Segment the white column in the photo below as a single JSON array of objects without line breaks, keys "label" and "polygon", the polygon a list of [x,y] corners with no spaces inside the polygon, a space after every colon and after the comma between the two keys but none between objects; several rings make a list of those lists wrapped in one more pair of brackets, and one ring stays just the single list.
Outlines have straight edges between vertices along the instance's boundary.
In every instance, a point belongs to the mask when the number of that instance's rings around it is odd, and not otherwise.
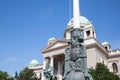
[{"label": "white column", "polygon": [[43,69],[47,68],[46,67],[46,58],[44,58],[43,61]]},{"label": "white column", "polygon": [[73,12],[74,24],[74,28],[80,28],[80,19],[79,12],[80,14],[79,9],[79,0],[73,0]]},{"label": "white column", "polygon": [[61,62],[59,62],[58,65],[58,74],[59,80],[62,80],[61,69]]},{"label": "white column", "polygon": [[50,65],[52,68],[52,73],[51,71],[52,75],[54,72],[54,66],[53,62],[54,58],[52,55],[50,58]]},{"label": "white column", "polygon": [[90,29],[90,37],[93,37],[93,32],[91,28]]},{"label": "white column", "polygon": [[44,75],[43,70],[45,70],[46,64],[46,58],[44,56],[43,61],[43,65],[42,76],[42,80],[46,80],[45,79]]},{"label": "white column", "polygon": [[54,67],[53,66],[53,61],[54,59],[52,55],[50,58],[50,66]]},{"label": "white column", "polygon": [[120,59],[118,62],[118,71],[120,77]]}]

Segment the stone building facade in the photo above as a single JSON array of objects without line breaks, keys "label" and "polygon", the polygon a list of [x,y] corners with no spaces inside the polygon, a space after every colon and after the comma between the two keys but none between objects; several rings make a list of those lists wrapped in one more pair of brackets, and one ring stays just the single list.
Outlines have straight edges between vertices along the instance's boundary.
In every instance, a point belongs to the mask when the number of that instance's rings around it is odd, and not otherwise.
[{"label": "stone building facade", "polygon": [[31,60],[28,66],[28,68],[33,70],[34,74],[34,76],[40,79],[41,80],[42,79],[42,75],[43,69],[42,65],[40,65],[38,61],[36,59],[32,59],[34,60]]},{"label": "stone building facade", "polygon": [[[120,50],[111,50],[111,45],[107,42],[105,42],[101,43],[97,40],[95,27],[93,25],[91,21],[90,21],[85,17],[81,15],[80,16],[80,24],[82,29],[83,27],[84,33],[84,41],[86,45],[87,59],[87,64],[88,68],[92,68],[91,67],[95,68],[96,64],[99,63],[103,63],[108,67],[110,71],[115,73],[120,76]],[[70,33],[73,28],[73,23],[74,23],[73,19],[72,19],[68,22],[67,27],[64,34],[64,39],[60,39],[50,38],[48,41],[48,43],[45,48],[44,47],[41,51],[43,54],[43,64],[42,69],[46,69],[47,65],[50,64],[53,68],[53,72],[54,74],[57,78],[57,80],[62,80],[62,78],[64,71],[64,52],[66,48],[68,45],[68,41],[70,38]],[[42,80],[44,80],[43,73],[42,75]]]}]

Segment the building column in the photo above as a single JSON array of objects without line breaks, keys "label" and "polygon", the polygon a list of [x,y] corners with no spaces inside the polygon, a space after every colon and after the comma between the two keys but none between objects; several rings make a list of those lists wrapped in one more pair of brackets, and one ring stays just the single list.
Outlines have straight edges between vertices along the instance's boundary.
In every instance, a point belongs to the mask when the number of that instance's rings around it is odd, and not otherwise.
[{"label": "building column", "polygon": [[54,62],[54,57],[52,56],[50,56],[50,65],[52,68],[52,72],[51,72],[53,75],[54,71],[53,72],[54,69],[54,65],[53,60]]},{"label": "building column", "polygon": [[61,71],[62,70],[61,67],[61,62],[59,62],[58,65],[58,75],[59,79],[57,80],[62,80],[62,76]]},{"label": "building column", "polygon": [[52,55],[50,58],[50,66],[54,67],[53,66],[53,62],[54,58]]},{"label": "building column", "polygon": [[43,61],[43,71],[46,67],[46,58],[44,58]]},{"label": "building column", "polygon": [[118,61],[118,71],[120,77],[120,61]]},{"label": "building column", "polygon": [[120,77],[120,61],[118,61],[118,71]]},{"label": "building column", "polygon": [[42,76],[42,80],[46,80],[45,79],[43,71],[45,70],[46,66],[46,58],[44,56],[43,61],[43,65]]},{"label": "building column", "polygon": [[93,32],[91,28],[90,29],[90,37],[93,37]]}]

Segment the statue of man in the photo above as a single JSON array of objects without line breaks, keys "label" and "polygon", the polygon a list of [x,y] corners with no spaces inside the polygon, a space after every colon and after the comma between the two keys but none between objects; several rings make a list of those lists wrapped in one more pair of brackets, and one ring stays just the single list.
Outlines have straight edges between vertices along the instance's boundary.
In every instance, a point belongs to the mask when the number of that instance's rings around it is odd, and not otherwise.
[{"label": "statue of man", "polygon": [[52,65],[51,67],[50,64],[50,59],[47,59],[46,63],[47,62],[46,68],[43,73],[44,73],[45,79],[46,80],[54,80],[53,69]]},{"label": "statue of man", "polygon": [[[79,80],[80,77],[82,80],[90,80],[90,74],[88,73],[87,64],[87,60],[86,47],[84,43],[83,36],[83,30],[78,29],[74,29],[73,31],[72,29],[71,35],[71,39],[69,43],[69,47],[65,49],[65,60],[64,75],[63,80],[66,79],[64,80],[69,80],[73,79]],[[71,79],[70,78],[70,75],[75,75],[71,77]],[[76,79],[75,77],[76,75]]]}]

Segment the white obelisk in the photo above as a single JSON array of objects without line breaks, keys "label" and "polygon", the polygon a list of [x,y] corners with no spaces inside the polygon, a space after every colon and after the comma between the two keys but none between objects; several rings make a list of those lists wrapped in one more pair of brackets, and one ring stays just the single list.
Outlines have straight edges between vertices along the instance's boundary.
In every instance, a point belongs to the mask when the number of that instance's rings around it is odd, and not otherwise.
[{"label": "white obelisk", "polygon": [[80,14],[79,9],[79,0],[73,0],[73,16],[74,24],[74,28],[80,28],[80,19],[79,12]]}]

